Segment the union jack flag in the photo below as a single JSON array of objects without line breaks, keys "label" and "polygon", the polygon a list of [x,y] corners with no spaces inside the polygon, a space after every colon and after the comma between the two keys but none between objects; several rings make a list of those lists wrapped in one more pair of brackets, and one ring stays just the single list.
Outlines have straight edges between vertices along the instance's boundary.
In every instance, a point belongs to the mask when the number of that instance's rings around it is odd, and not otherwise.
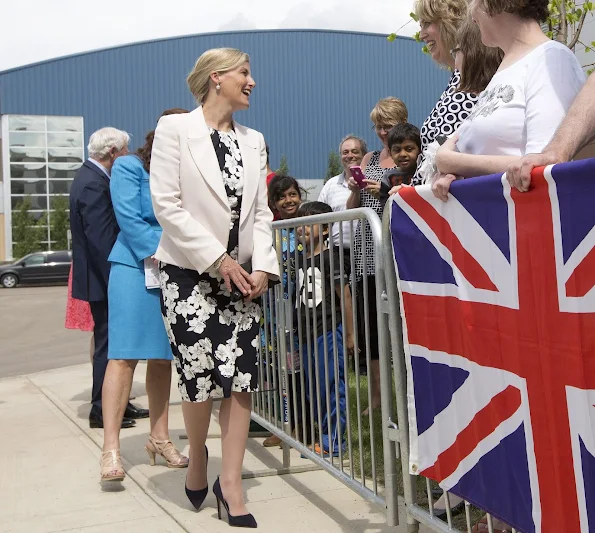
[{"label": "union jack flag", "polygon": [[437,480],[441,486],[485,509],[522,532],[595,532],[595,159],[541,168],[533,172],[532,190],[525,194],[511,189],[503,176],[487,176],[453,183],[448,203],[434,198],[428,186],[403,188],[394,198],[390,208],[394,257],[399,280],[408,375],[408,397],[410,428],[410,472]]}]

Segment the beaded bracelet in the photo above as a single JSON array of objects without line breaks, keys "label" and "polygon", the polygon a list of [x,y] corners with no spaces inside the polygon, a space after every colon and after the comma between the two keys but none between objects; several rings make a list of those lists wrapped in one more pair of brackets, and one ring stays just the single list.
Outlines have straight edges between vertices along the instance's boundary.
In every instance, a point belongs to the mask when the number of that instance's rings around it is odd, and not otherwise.
[{"label": "beaded bracelet", "polygon": [[226,253],[224,253],[217,259],[213,265],[213,269],[217,272],[220,268],[223,262],[226,258],[229,255]]}]

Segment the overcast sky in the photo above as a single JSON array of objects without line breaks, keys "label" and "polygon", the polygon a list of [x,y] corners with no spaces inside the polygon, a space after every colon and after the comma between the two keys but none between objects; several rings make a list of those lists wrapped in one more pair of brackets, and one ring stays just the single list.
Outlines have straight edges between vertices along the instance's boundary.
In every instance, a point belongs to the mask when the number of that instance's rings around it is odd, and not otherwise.
[{"label": "overcast sky", "polygon": [[80,0],[0,0],[0,19],[2,23],[0,34],[0,71],[55,57],[127,43],[165,37],[231,30],[294,28],[333,29],[363,31],[389,34],[406,24],[399,33],[403,35],[412,35],[418,29],[415,23],[408,23],[413,0],[105,0],[97,2]]}]

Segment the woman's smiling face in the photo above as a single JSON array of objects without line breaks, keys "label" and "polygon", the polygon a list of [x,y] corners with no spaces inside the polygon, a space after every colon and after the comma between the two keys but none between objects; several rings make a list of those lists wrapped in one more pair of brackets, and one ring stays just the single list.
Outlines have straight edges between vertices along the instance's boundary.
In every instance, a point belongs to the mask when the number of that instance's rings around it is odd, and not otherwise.
[{"label": "woman's smiling face", "polygon": [[420,39],[425,43],[432,58],[436,62],[440,64],[448,64],[451,62],[450,51],[444,49],[444,45],[442,42],[440,31],[440,26],[439,22],[420,21],[421,28],[420,35]]}]

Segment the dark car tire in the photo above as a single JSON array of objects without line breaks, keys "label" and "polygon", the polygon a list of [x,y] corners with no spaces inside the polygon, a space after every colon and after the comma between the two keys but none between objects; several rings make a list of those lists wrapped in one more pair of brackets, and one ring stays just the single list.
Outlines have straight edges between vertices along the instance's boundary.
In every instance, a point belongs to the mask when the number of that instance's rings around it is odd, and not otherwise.
[{"label": "dark car tire", "polygon": [[14,288],[17,286],[19,282],[18,277],[14,274],[5,274],[0,278],[0,282],[3,287],[6,288]]}]

